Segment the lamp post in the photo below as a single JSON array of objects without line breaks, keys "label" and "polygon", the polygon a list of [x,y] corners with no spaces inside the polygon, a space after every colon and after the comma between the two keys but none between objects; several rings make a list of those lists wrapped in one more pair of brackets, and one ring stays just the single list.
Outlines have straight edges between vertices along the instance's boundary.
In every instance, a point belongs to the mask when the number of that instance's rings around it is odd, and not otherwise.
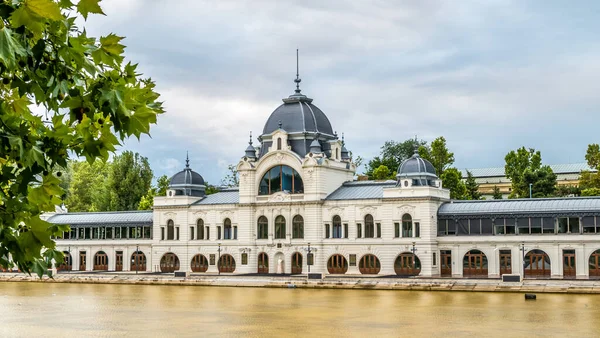
[{"label": "lamp post", "polygon": [[311,264],[310,263],[311,252],[310,243],[308,243],[308,248],[307,253],[308,251],[307,258],[307,262],[308,272],[310,275],[310,268]]},{"label": "lamp post", "polygon": [[532,196],[532,183],[529,183],[529,197],[531,200]]},{"label": "lamp post", "polygon": [[525,274],[525,266],[526,268],[525,261],[525,251],[524,242],[521,243],[522,259],[522,280],[524,280]]},{"label": "lamp post", "polygon": [[218,275],[220,275],[220,265],[219,267],[220,261],[220,257],[221,247],[220,249],[221,244],[219,242],[218,244],[218,256],[217,265],[218,271]]},{"label": "lamp post", "polygon": [[139,266],[139,244],[136,244],[135,260],[136,274],[136,275],[138,274]]},{"label": "lamp post", "polygon": [[68,267],[71,267],[67,269],[69,274],[72,269],[72,258],[71,254],[70,245],[68,247],[69,258],[68,256],[67,263],[70,263]]},{"label": "lamp post", "polygon": [[415,253],[417,250],[415,246],[416,243],[413,240],[412,244],[412,248],[411,251],[413,255],[412,258],[412,264],[411,271],[414,275],[415,265]]}]

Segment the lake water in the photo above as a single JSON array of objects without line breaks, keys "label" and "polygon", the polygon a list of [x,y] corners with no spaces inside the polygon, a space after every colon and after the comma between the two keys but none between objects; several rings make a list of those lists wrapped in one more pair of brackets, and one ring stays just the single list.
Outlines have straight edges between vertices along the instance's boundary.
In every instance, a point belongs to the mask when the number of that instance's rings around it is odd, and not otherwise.
[{"label": "lake water", "polygon": [[495,337],[559,336],[564,337],[600,337],[600,295],[582,295],[538,294],[537,301],[525,301],[523,294],[495,293],[396,291],[284,289],[174,286],[111,285],[48,283],[0,283],[0,337],[34,336],[39,337],[193,337],[238,336],[258,337],[269,336],[335,336],[339,337],[360,336]]}]

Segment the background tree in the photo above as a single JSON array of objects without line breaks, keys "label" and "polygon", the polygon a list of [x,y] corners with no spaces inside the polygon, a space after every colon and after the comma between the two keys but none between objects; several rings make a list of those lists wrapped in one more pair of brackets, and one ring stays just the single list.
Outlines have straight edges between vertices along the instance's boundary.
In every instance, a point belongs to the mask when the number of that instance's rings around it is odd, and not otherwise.
[{"label": "background tree", "polygon": [[373,179],[378,180],[386,180],[391,178],[392,173],[388,167],[384,165],[381,165],[373,171]]},{"label": "background tree", "polygon": [[222,186],[231,187],[238,187],[239,185],[239,174],[236,166],[232,164],[228,165],[228,171],[225,177],[222,179],[221,184]]},{"label": "background tree", "polygon": [[569,185],[557,185],[556,189],[555,196],[560,197],[564,197],[579,196],[583,193],[582,192],[579,186]]},{"label": "background tree", "polygon": [[403,161],[411,157],[414,153],[415,147],[426,146],[427,142],[422,140],[409,139],[403,142],[386,141],[381,148],[380,156],[375,157],[367,163],[365,174],[371,179],[373,179],[373,171],[383,165],[392,171],[395,171]]},{"label": "background tree", "polygon": [[110,203],[110,197],[107,184],[109,174],[109,170],[111,163],[98,160],[90,164],[88,162],[70,161],[68,165],[72,173],[72,177],[69,183],[68,194],[65,204],[68,210],[72,212],[106,211]]},{"label": "background tree", "polygon": [[525,182],[525,172],[529,171],[533,173],[541,168],[541,153],[532,148],[528,149],[522,147],[514,151],[510,151],[505,157],[505,176],[511,180],[511,192],[508,198],[529,197],[529,188],[528,183]]},{"label": "background tree", "polygon": [[153,173],[149,165],[148,159],[136,153],[130,151],[126,151],[115,157],[110,169],[110,175],[108,181],[108,190],[110,194],[110,203],[109,210],[137,210],[141,198],[147,193],[151,186],[151,182],[153,177]]},{"label": "background tree", "polygon": [[581,196],[600,196],[600,144],[589,144],[588,147],[585,158],[589,167],[595,171],[582,171],[580,177],[579,182],[579,186],[581,190]]},{"label": "background tree", "polygon": [[497,186],[494,186],[493,191],[493,199],[503,199],[503,196],[500,190]]},{"label": "background tree", "polygon": [[[77,16],[87,19],[90,13],[104,14],[98,4],[99,0],[79,0],[76,6],[70,0],[14,0],[0,3],[0,94],[0,230],[0,266],[11,269],[15,264],[20,270],[41,275],[48,272],[48,263],[52,261],[62,262],[62,253],[56,250],[50,235],[61,235],[69,226],[52,225],[40,219],[40,213],[54,210],[64,194],[59,178],[63,173],[56,168],[65,168],[70,155],[86,158],[92,164],[97,158],[106,159],[126,137],[149,134],[151,124],[156,123],[156,116],[164,111],[151,80],[141,78],[134,64],[124,64],[122,37],[112,34],[99,38],[89,37],[84,29],[76,28]],[[40,106],[48,113],[46,118],[32,114],[30,107],[34,104]]]},{"label": "background tree", "polygon": [[445,170],[452,166],[454,162],[454,154],[448,150],[445,138],[441,136],[433,140],[429,148],[423,145],[419,149],[419,153],[421,157],[430,161],[436,170],[436,174],[441,177]]},{"label": "background tree", "polygon": [[468,199],[467,190],[465,184],[462,180],[462,174],[458,169],[454,168],[450,168],[445,170],[441,177],[442,181],[442,187],[450,190],[450,198],[459,200]]},{"label": "background tree", "polygon": [[465,186],[466,196],[465,194],[466,199],[473,200],[477,200],[481,199],[481,195],[479,192],[479,186],[471,172],[467,170],[467,177],[465,181]]},{"label": "background tree", "polygon": [[141,197],[138,207],[139,210],[151,210],[153,206],[154,202],[154,196],[166,196],[169,184],[169,178],[165,175],[161,175],[157,180],[156,186],[151,187],[146,195]]},{"label": "background tree", "polygon": [[550,197],[555,196],[557,181],[556,182],[557,177],[549,166],[546,165],[534,171],[528,168],[524,173],[523,178],[523,186],[526,186],[528,190],[531,183],[532,196],[533,198]]}]

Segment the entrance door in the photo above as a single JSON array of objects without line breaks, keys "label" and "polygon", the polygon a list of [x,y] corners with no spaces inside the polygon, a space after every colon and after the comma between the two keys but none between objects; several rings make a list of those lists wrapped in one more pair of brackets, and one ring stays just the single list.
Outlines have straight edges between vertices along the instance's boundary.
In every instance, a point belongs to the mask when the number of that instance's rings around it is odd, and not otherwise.
[{"label": "entrance door", "polygon": [[500,275],[507,274],[511,274],[512,272],[512,264],[511,260],[512,258],[511,254],[511,250],[500,250]]},{"label": "entrance door", "polygon": [[291,268],[292,274],[301,274],[302,272],[302,255],[299,253],[297,252],[293,254],[292,259],[292,270]]},{"label": "entrance door", "polygon": [[269,272],[269,266],[268,255],[265,253],[260,253],[258,256],[258,273],[261,274],[268,274]]},{"label": "entrance door", "polygon": [[440,254],[441,266],[441,277],[451,277],[452,275],[452,264],[451,251],[449,250],[442,250]]},{"label": "entrance door", "polygon": [[130,271],[146,271],[146,258],[144,253],[140,251],[137,251],[132,254],[131,261]]},{"label": "entrance door", "polygon": [[94,263],[93,270],[108,270],[108,258],[106,253],[102,251],[98,251],[94,256]]},{"label": "entrance door", "polygon": [[79,256],[79,260],[80,264],[79,267],[79,271],[86,271],[86,251],[80,251]]},{"label": "entrance door", "polygon": [[116,251],[115,267],[115,271],[123,271],[123,252],[121,251]]},{"label": "entrance door", "polygon": [[576,274],[575,257],[575,251],[573,250],[563,250],[563,278],[575,278]]},{"label": "entrance door", "polygon": [[546,278],[550,277],[551,273],[551,269],[550,258],[544,251],[537,249],[529,251],[525,258],[525,277],[542,278]]},{"label": "entrance door", "polygon": [[420,260],[414,254],[410,253],[402,253],[396,258],[394,266],[395,272],[397,275],[404,276],[415,276],[419,274],[421,268],[420,264]]},{"label": "entrance door", "polygon": [[589,277],[592,278],[599,278],[600,276],[600,250],[597,250],[590,256],[589,261]]}]

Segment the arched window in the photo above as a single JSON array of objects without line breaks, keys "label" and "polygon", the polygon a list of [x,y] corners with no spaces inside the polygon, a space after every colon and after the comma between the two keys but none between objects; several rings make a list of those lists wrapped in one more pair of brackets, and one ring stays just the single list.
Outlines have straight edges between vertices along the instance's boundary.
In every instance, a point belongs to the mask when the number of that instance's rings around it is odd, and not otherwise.
[{"label": "arched window", "polygon": [[328,260],[327,265],[328,272],[331,274],[345,274],[347,271],[348,267],[348,263],[344,256],[343,256],[339,254],[336,254],[331,256]]},{"label": "arched window", "polygon": [[415,276],[419,274],[421,270],[421,266],[420,261],[418,257],[412,253],[401,253],[396,259],[394,265],[394,269],[397,275],[404,276]]},{"label": "arched window", "polygon": [[412,217],[408,214],[404,214],[402,217],[402,237],[412,237]]},{"label": "arched window", "polygon": [[277,150],[281,150],[282,148],[282,142],[281,138],[277,138]]},{"label": "arched window", "polygon": [[288,166],[280,165],[272,168],[264,174],[260,182],[259,191],[259,195],[269,195],[281,191],[293,194],[303,193],[303,182],[301,177],[297,171]]},{"label": "arched window", "polygon": [[378,274],[381,268],[380,262],[378,258],[376,256],[371,254],[367,254],[362,257],[359,263],[359,271],[363,274]]},{"label": "arched window", "polygon": [[196,230],[198,240],[203,240],[204,238],[204,223],[203,219],[198,219],[197,222],[197,232]]},{"label": "arched window", "polygon": [[146,258],[145,254],[141,251],[135,251],[132,255],[131,257],[131,261],[130,270],[133,271],[146,271]]},{"label": "arched window", "polygon": [[268,237],[268,221],[266,217],[265,216],[261,216],[258,220],[257,225],[257,239],[267,239]]},{"label": "arched window", "polygon": [[164,274],[164,272],[171,273],[180,269],[180,263],[178,257],[173,253],[168,252],[164,254],[161,258],[160,263],[160,269]]},{"label": "arched window", "polygon": [[369,214],[367,214],[364,219],[365,221],[365,238],[374,238],[374,223],[373,216]]},{"label": "arched window", "polygon": [[292,274],[298,274],[302,273],[302,254],[298,253],[300,252],[295,252],[292,256],[292,266],[291,271],[292,269]]},{"label": "arched window", "polygon": [[286,222],[284,217],[280,215],[276,217],[275,222],[275,234],[274,238],[277,239],[285,239],[286,237]]},{"label": "arched window", "polygon": [[94,256],[94,261],[93,270],[108,270],[108,258],[107,254],[103,251],[98,251]]},{"label": "arched window", "polygon": [[525,271],[525,277],[542,277],[546,278],[551,276],[551,264],[549,256],[543,251],[538,249],[535,249],[528,252],[525,257],[524,267]]},{"label": "arched window", "polygon": [[235,259],[230,255],[228,254],[224,254],[219,258],[218,265],[219,272],[223,273],[224,272],[234,272],[236,267]]},{"label": "arched window", "polygon": [[265,274],[269,273],[269,259],[267,254],[263,252],[258,255],[258,270],[257,270],[259,274]]},{"label": "arched window", "polygon": [[208,268],[208,261],[207,259],[204,255],[200,254],[196,254],[192,259],[191,264],[191,268],[192,272],[206,272]]},{"label": "arched window", "polygon": [[340,216],[336,215],[335,215],[332,220],[333,226],[333,238],[342,238],[342,227],[341,220]]},{"label": "arched window", "polygon": [[293,223],[292,238],[304,238],[304,224],[303,217],[300,215],[295,215],[293,219]]},{"label": "arched window", "polygon": [[224,238],[225,240],[230,239],[232,239],[232,229],[231,220],[228,218],[227,217],[224,221]]},{"label": "arched window", "polygon": [[175,235],[174,237],[175,232],[174,228],[174,224],[173,220],[168,220],[167,225],[167,240],[174,240]]},{"label": "arched window", "polygon": [[471,250],[466,253],[463,259],[463,277],[488,277],[488,263],[487,258],[485,254],[479,250]]}]

